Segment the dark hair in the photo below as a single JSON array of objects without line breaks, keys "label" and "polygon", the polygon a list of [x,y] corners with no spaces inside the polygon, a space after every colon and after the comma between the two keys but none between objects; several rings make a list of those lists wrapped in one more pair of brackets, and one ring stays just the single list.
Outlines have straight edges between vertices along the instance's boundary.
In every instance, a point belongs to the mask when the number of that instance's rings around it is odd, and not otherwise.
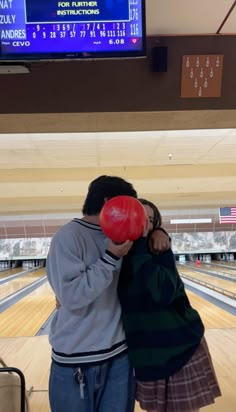
[{"label": "dark hair", "polygon": [[143,205],[147,205],[148,206],[153,210],[154,214],[153,224],[153,228],[157,228],[161,227],[162,223],[162,218],[159,210],[155,204],[150,201],[140,198],[142,199],[138,199]]},{"label": "dark hair", "polygon": [[137,198],[137,193],[133,187],[133,185],[122,178],[113,176],[102,175],[91,182],[89,186],[87,195],[82,209],[82,214],[90,216],[99,214],[103,206],[106,199],[110,199],[116,196],[125,195]]}]

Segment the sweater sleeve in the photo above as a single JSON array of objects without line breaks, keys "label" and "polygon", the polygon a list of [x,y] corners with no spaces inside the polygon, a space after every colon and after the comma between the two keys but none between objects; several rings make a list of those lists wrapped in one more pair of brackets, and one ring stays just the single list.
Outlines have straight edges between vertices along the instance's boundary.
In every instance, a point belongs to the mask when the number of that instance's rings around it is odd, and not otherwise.
[{"label": "sweater sleeve", "polygon": [[146,239],[142,238],[137,241],[137,242],[133,251],[133,269],[136,276],[142,277],[142,283],[152,299],[163,306],[168,306],[175,297],[177,288],[179,284],[179,276],[177,270],[173,253],[170,248],[168,251],[157,254],[153,254],[148,251],[146,243]]},{"label": "sweater sleeve", "polygon": [[106,251],[103,257],[99,259],[88,267],[78,255],[78,248],[73,233],[66,237],[58,232],[52,240],[50,247],[46,265],[48,280],[59,301],[67,310],[72,312],[89,305],[111,284],[116,263],[119,258]]}]

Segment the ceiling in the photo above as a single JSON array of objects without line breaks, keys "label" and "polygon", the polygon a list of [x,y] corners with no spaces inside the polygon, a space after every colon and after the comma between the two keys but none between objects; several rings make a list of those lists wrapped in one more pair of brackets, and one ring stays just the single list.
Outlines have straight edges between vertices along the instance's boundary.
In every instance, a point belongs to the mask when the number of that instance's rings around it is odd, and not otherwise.
[{"label": "ceiling", "polygon": [[[234,2],[234,0],[153,0],[146,0],[147,30],[147,35],[158,35],[205,34],[211,34],[216,33],[221,24]],[[236,8],[235,8],[221,31],[222,34],[235,34],[236,28]]]},{"label": "ceiling", "polygon": [[90,181],[100,174],[119,175],[132,182],[140,195],[154,201],[163,209],[197,209],[205,207],[216,208],[220,206],[233,205],[236,200],[236,129],[195,130],[91,133],[0,134],[0,151],[1,155],[0,172],[0,212],[2,216],[9,214],[53,213],[78,212],[81,208]]},{"label": "ceiling", "polygon": [[[119,175],[132,182],[140,195],[156,202],[166,215],[173,215],[193,213],[198,214],[216,214],[218,206],[236,205],[236,129],[227,127],[236,127],[235,121],[227,122],[228,111],[221,111],[219,123],[216,114],[213,122],[205,121],[210,118],[206,114],[202,123],[204,130],[163,130],[168,129],[190,129],[190,124],[194,128],[194,115],[190,123],[184,119],[179,123],[176,115],[163,113],[162,123],[155,129],[153,125],[149,127],[149,122],[143,122],[141,131],[119,132],[119,130],[130,130],[119,120],[115,123],[110,123],[102,130],[110,130],[105,133],[95,132],[90,129],[93,120],[86,122],[88,133],[78,133],[72,122],[67,122],[68,128],[64,133],[41,133],[17,134],[20,129],[19,115],[13,115],[11,119],[1,123],[0,131],[4,129],[4,133],[0,134],[0,213],[2,221],[21,217],[27,219],[37,216],[41,219],[79,214],[90,181],[100,174]],[[211,34],[216,32],[233,3],[233,0],[147,0],[147,35]],[[222,30],[222,34],[235,34],[236,20],[235,8]],[[40,130],[40,117],[36,121],[35,130]],[[27,130],[27,119],[23,119],[24,129]],[[64,121],[63,114],[59,114],[60,121]],[[136,119],[138,125],[142,114]],[[95,119],[99,125],[99,114]],[[48,121],[48,132],[52,124]]]}]

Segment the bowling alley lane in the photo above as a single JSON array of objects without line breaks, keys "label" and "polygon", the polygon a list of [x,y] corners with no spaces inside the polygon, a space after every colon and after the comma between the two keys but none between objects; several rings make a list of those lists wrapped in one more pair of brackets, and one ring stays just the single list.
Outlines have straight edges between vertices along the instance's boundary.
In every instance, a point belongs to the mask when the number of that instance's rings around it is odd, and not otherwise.
[{"label": "bowling alley lane", "polygon": [[42,268],[37,270],[26,274],[17,278],[13,279],[8,282],[1,285],[0,286],[0,299],[2,299],[10,295],[31,284],[37,280],[45,276],[45,270],[46,269]]},{"label": "bowling alley lane", "polygon": [[55,308],[55,296],[47,281],[45,284],[39,287],[28,295],[1,313],[1,320],[0,337],[35,336],[44,323],[45,323],[52,313]]},{"label": "bowling alley lane", "polygon": [[[223,276],[230,277],[231,277],[236,280],[236,271],[233,267],[227,266],[220,266],[214,263],[213,261],[211,264],[204,262],[200,262],[200,266],[199,264],[198,268],[201,269],[208,271],[211,271]],[[196,263],[194,262],[187,262],[187,265],[192,267],[196,267]]]},{"label": "bowling alley lane", "polygon": [[24,270],[22,267],[20,267],[16,268],[7,270],[4,270],[0,272],[0,279],[2,279],[9,276],[25,271]]},{"label": "bowling alley lane", "polygon": [[223,289],[231,292],[236,293],[236,282],[231,281],[227,279],[226,280],[213,276],[215,275],[204,274],[193,270],[189,267],[184,265],[178,265],[178,269],[180,273],[181,274],[186,275],[190,277],[194,280],[194,279],[206,282],[212,285]]},{"label": "bowling alley lane", "polygon": [[212,261],[212,263],[216,266],[224,268],[229,267],[234,268],[235,273],[236,271],[236,262],[234,261]]},{"label": "bowling alley lane", "polygon": [[202,319],[204,324],[207,329],[224,328],[236,328],[236,316],[227,312],[223,309],[219,307],[215,304],[208,301],[204,298],[186,289],[187,294],[189,298],[191,304],[199,313]]}]

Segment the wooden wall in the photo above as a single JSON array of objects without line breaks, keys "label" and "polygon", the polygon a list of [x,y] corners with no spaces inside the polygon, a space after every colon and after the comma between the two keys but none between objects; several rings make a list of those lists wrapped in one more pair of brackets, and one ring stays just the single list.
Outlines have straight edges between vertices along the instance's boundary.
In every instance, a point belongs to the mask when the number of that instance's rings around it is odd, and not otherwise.
[{"label": "wooden wall", "polygon": [[[214,35],[210,36],[191,36],[165,37],[158,39],[153,37],[148,39],[148,59],[61,62],[55,63],[44,63],[34,64],[31,74],[23,75],[0,75],[0,81],[1,96],[0,101],[0,114],[18,113],[71,113],[157,111],[212,110],[232,109],[236,108],[236,81],[235,71],[236,63],[236,36]],[[186,54],[224,54],[224,67],[222,93],[222,98],[206,99],[180,99],[181,69],[182,56]],[[151,59],[150,54],[151,48],[159,44],[168,47],[169,60],[167,73],[152,73],[151,68]]]}]

